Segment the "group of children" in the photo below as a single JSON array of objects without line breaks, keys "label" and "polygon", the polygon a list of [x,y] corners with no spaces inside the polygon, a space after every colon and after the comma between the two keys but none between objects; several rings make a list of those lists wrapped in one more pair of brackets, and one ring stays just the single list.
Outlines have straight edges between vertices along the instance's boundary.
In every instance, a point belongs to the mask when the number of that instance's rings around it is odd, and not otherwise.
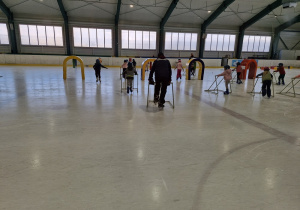
[{"label": "group of children", "polygon": [[128,62],[128,60],[124,60],[124,62],[121,67],[123,69],[122,76],[123,78],[127,80],[127,93],[132,92],[133,92],[133,85],[134,75],[137,75],[136,66],[136,62],[134,58],[131,62],[131,57]]},{"label": "group of children", "polygon": [[[242,72],[241,63],[238,62],[236,68],[232,70],[231,70],[229,65],[225,65],[224,67],[224,71],[220,74],[216,75],[217,77],[222,76],[224,76],[226,91],[224,91],[224,95],[228,95],[229,93],[229,89],[228,85],[230,82],[232,78],[232,71],[236,70],[237,72],[237,84],[242,84],[242,82],[240,78],[240,76]],[[263,81],[262,90],[262,96],[264,97],[266,94],[269,99],[271,95],[271,87],[273,76],[270,72],[270,71],[269,67],[264,67],[264,72],[257,75],[256,74],[256,78],[261,77],[262,77],[262,83]],[[286,73],[283,66],[283,63],[279,63],[279,64],[276,71],[273,72],[279,72],[278,82],[277,85],[281,85],[279,84],[285,85],[284,78]],[[297,77],[298,76],[294,77],[297,78]]]},{"label": "group of children", "polygon": [[[123,78],[127,80],[127,93],[133,92],[133,85],[134,75],[137,75],[136,67],[136,63],[135,59],[125,60],[121,67],[123,70],[122,74]],[[242,71],[241,63],[239,61],[235,69],[231,70],[229,65],[224,65],[224,72],[215,76],[224,76],[226,91],[224,91],[224,95],[229,95],[229,84],[232,79],[232,71],[237,71],[237,79],[236,84],[243,84],[240,78]],[[270,72],[269,67],[265,67],[263,73],[256,75],[256,79],[261,76],[263,84],[262,87],[262,96],[267,95],[269,99],[271,95],[271,89],[270,87],[272,83],[273,76]],[[96,62],[93,67],[95,71],[96,82],[101,82],[101,75],[100,75],[102,67],[107,69],[108,68],[102,65],[102,60],[100,57]],[[283,63],[279,63],[276,71],[273,72],[279,72],[278,82],[277,85],[285,85],[284,78],[286,73],[284,68]],[[176,80],[180,79],[182,78],[181,71],[183,70],[183,66],[179,58],[176,65],[177,73]],[[294,78],[299,78],[299,75]]]}]

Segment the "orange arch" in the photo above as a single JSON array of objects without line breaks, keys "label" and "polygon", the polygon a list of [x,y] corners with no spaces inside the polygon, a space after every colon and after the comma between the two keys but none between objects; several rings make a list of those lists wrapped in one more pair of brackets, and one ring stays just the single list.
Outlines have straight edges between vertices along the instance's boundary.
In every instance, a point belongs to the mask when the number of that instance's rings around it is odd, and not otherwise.
[{"label": "orange arch", "polygon": [[145,60],[144,60],[142,64],[141,71],[141,80],[145,80],[145,72],[146,66],[149,62],[153,62],[157,59],[155,58],[149,58]]},{"label": "orange arch", "polygon": [[241,62],[242,70],[243,68],[242,75],[242,79],[245,80],[246,78],[247,70],[249,70],[248,75],[248,79],[252,79],[256,77],[257,68],[257,64],[256,60],[252,59],[245,59]]},{"label": "orange arch", "polygon": [[84,67],[84,65],[82,59],[76,56],[70,56],[66,58],[65,59],[63,62],[63,79],[66,80],[67,76],[67,61],[71,59],[75,59],[79,61],[81,66],[82,81],[83,80],[85,80]]}]

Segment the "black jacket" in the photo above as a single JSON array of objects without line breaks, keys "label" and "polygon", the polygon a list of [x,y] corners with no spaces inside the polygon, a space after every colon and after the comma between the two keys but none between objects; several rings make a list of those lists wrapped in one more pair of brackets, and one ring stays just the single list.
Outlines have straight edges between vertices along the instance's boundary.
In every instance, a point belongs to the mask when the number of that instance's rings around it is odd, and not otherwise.
[{"label": "black jacket", "polygon": [[95,71],[96,70],[101,70],[101,67],[106,68],[108,67],[103,66],[100,62],[96,62],[93,67]]},{"label": "black jacket", "polygon": [[149,75],[149,80],[153,80],[153,73],[155,73],[155,79],[161,79],[171,81],[172,72],[171,69],[171,65],[168,59],[162,59],[158,58],[158,59],[154,61],[152,68]]}]

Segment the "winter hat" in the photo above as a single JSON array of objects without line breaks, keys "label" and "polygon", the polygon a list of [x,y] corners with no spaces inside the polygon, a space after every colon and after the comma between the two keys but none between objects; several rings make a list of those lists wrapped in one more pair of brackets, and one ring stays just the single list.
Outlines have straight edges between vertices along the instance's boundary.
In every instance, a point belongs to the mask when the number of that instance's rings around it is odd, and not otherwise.
[{"label": "winter hat", "polygon": [[230,66],[229,65],[225,65],[224,68],[225,70],[230,69]]},{"label": "winter hat", "polygon": [[161,52],[158,53],[158,58],[165,59],[165,57],[163,53]]}]

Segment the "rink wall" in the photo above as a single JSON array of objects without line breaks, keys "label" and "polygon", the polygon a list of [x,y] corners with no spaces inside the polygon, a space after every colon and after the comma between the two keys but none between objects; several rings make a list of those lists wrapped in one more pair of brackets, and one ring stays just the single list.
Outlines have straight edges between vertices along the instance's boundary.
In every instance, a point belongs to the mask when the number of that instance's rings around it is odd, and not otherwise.
[{"label": "rink wall", "polygon": [[[4,54],[0,54],[0,64],[5,65],[33,65],[62,66],[64,59],[69,56],[44,55],[20,55]],[[128,57],[101,57],[103,62],[103,66],[118,67],[122,65],[125,59],[128,59]],[[95,56],[79,56],[83,61],[85,66],[92,66],[95,62],[95,60],[99,57]],[[221,59],[203,59],[204,62],[206,66],[215,67],[220,67],[221,65]],[[142,62],[147,58],[133,58],[137,61],[137,66],[141,66]],[[171,63],[172,66],[175,67],[175,63],[179,60],[174,58],[173,59],[169,59]],[[188,59],[182,59],[182,63],[185,65],[187,63]],[[72,64],[71,60],[70,62],[69,60],[68,64]]]},{"label": "rink wall", "polygon": [[[69,56],[51,55],[23,55],[19,54],[15,55],[11,54],[0,54],[0,65],[28,65],[51,66],[62,66],[64,59]],[[279,62],[284,64],[284,66],[289,66],[299,68],[300,66],[300,60],[258,60],[258,66],[277,66]],[[121,66],[124,60],[129,58],[125,57],[102,57],[103,63],[104,66],[117,67]],[[206,67],[221,67],[221,59],[203,59]],[[85,66],[92,66],[95,62],[95,60],[99,57],[95,56],[79,56],[83,61]],[[147,58],[135,58],[138,67],[142,65],[140,64]],[[178,59],[177,58],[171,58],[170,61],[173,69]],[[239,59],[229,59],[228,64],[232,66]],[[189,59],[181,59],[184,67],[188,60]],[[68,64],[70,65],[73,63],[69,60]]]}]

